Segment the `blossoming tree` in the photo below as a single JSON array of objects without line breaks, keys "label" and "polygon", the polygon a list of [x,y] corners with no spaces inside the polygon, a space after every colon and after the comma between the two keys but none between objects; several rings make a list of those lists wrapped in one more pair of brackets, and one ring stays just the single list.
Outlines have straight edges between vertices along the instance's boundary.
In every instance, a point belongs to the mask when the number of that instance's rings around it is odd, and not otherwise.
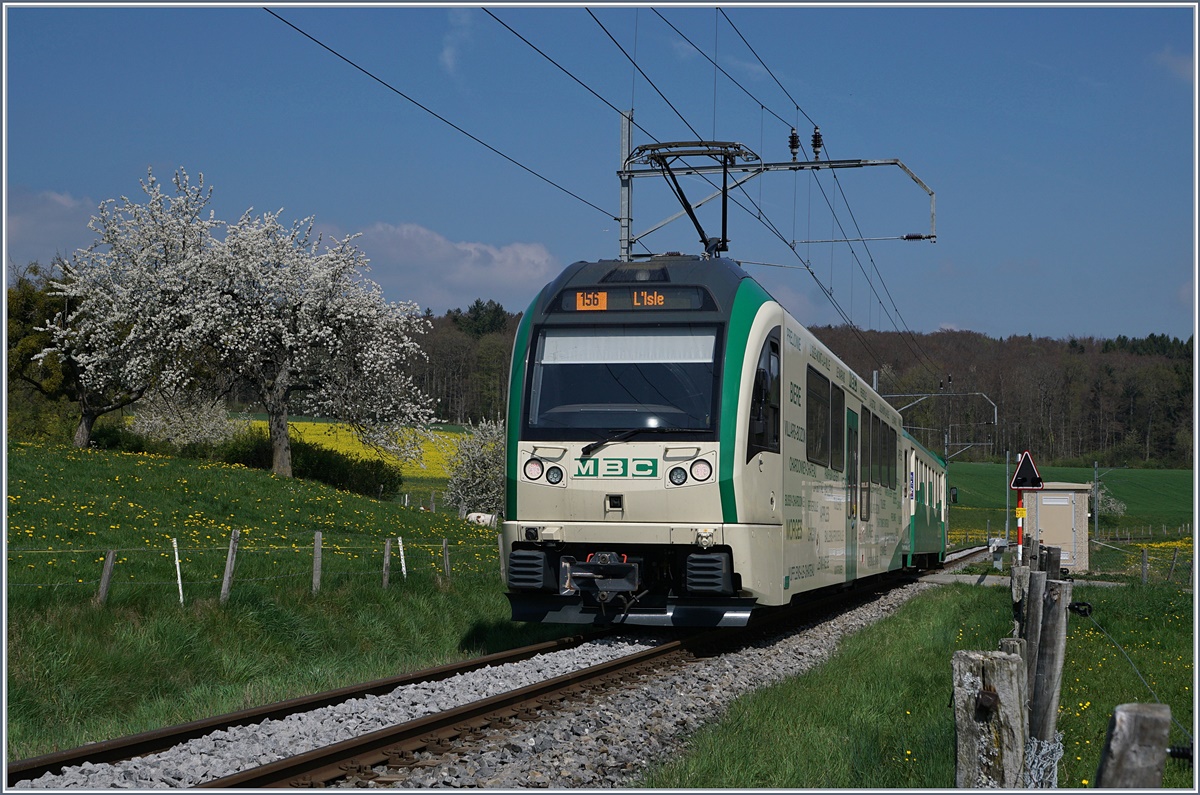
[{"label": "blossoming tree", "polygon": [[[181,170],[174,175],[175,196],[166,195],[152,173],[142,185],[149,201],[141,205],[124,198],[104,203],[89,225],[100,237],[63,266],[63,277],[53,288],[68,304],[45,328],[52,340],[40,356],[57,357],[85,388],[80,395],[81,418],[75,444],[87,446],[96,417],[135,402],[149,392],[164,396],[228,389],[240,383],[253,391],[266,409],[273,451],[273,473],[290,478],[292,472],[287,419],[294,410],[348,422],[365,443],[408,461],[420,457],[421,427],[432,418],[431,403],[413,384],[409,367],[422,353],[418,340],[430,325],[414,303],[387,303],[378,284],[366,278],[367,260],[350,237],[324,246],[312,236],[312,219],[285,228],[277,213],[253,217],[249,211],[231,226],[203,214],[212,194]],[[223,240],[213,232],[226,225]]]},{"label": "blossoming tree", "polygon": [[151,172],[141,184],[148,199],[139,205],[127,197],[102,203],[88,225],[98,235],[91,245],[60,263],[61,277],[52,283],[52,294],[63,299],[64,308],[40,330],[49,334],[49,344],[35,359],[56,363],[71,386],[72,399],[79,403],[81,417],[73,440],[78,447],[88,447],[96,419],[129,405],[155,386],[170,390],[185,386],[189,382],[203,342],[194,335],[190,324],[192,279],[212,245],[212,230],[220,224],[205,210],[211,197],[201,176],[195,186],[182,169],[174,174],[174,195],[167,193]]},{"label": "blossoming tree", "polygon": [[414,386],[409,370],[413,361],[422,355],[418,339],[430,326],[415,303],[385,302],[380,286],[364,276],[368,262],[351,237],[324,247],[312,237],[311,219],[285,228],[276,213],[253,217],[248,213],[231,226],[206,262],[204,304],[197,306],[196,324],[202,325],[224,365],[254,390],[266,409],[273,452],[273,473],[291,476],[291,456],[287,430],[288,415],[294,409],[347,422],[363,441],[407,461],[420,456],[420,427],[432,418],[431,402]]}]

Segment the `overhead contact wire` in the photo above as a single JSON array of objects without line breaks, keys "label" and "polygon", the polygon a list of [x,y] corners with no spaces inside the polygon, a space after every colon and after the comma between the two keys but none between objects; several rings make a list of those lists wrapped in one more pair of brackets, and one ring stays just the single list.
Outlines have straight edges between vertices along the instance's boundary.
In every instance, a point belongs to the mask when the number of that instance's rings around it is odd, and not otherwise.
[{"label": "overhead contact wire", "polygon": [[458,132],[540,180],[603,214],[614,221],[619,221],[619,216],[600,207],[525,165],[442,116],[373,73],[268,8],[264,7],[263,10],[339,59]]}]

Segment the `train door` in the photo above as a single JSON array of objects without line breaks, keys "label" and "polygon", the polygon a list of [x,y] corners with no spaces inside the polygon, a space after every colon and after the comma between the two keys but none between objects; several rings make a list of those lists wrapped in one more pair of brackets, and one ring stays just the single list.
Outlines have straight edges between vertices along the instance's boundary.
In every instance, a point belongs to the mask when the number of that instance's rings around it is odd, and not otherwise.
[{"label": "train door", "polygon": [[781,520],[783,469],[781,452],[782,394],[781,330],[777,327],[769,331],[761,349],[752,383],[744,483],[745,497],[741,514],[744,522],[759,524],[778,524]]},{"label": "train door", "polygon": [[847,445],[846,466],[846,503],[845,552],[845,581],[855,580],[857,573],[857,547],[859,512],[859,416],[854,411],[846,409],[846,438],[843,442]]}]

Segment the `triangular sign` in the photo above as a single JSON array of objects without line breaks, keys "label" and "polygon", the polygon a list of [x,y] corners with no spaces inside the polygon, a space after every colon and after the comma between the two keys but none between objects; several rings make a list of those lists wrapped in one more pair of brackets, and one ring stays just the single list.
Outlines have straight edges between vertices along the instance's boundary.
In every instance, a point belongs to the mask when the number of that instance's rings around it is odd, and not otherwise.
[{"label": "triangular sign", "polygon": [[1043,482],[1029,451],[1024,451],[1019,458],[1017,467],[1010,485],[1010,489],[1017,490],[1039,490],[1043,488]]}]

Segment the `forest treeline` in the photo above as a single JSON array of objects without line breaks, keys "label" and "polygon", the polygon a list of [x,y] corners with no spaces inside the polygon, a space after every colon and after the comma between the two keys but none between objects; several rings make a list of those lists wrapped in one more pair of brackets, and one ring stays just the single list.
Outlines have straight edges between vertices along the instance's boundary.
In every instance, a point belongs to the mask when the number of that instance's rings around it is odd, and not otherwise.
[{"label": "forest treeline", "polygon": [[[899,409],[911,433],[930,449],[958,460],[996,460],[1028,450],[1046,464],[1191,468],[1193,459],[1193,341],[1152,334],[1144,338],[1117,337],[1113,339],[1074,337],[1065,340],[1019,336],[996,339],[971,331],[942,331],[916,335],[828,326],[809,329],[865,381],[874,384]],[[421,366],[419,385],[437,399],[438,418],[455,423],[503,418],[512,344],[519,318],[493,301],[476,300],[471,306],[436,317],[423,345],[430,356]]]},{"label": "forest treeline", "polygon": [[[809,329],[867,383],[872,383],[901,411],[907,429],[928,448],[958,460],[999,460],[1027,449],[1044,464],[1190,468],[1193,464],[1193,341],[1160,335],[1106,339],[1075,337],[1065,340],[1016,335],[997,340],[976,332],[947,330],[918,334],[864,330],[843,326],[828,326]],[[434,400],[437,420],[458,424],[504,419],[512,347],[520,317],[493,300],[477,299],[469,306],[436,316],[426,310],[431,329],[419,339],[426,356],[413,364],[415,385]],[[28,325],[15,324],[14,289],[9,287],[9,432],[32,394],[12,367],[31,354],[22,348],[36,343]]]},{"label": "forest treeline", "polygon": [[867,382],[878,379],[878,391],[898,408],[913,404],[901,413],[912,434],[933,450],[960,460],[1004,459],[1006,450],[1015,455],[1028,449],[1037,461],[1064,465],[1192,468],[1193,456],[1193,420],[1194,336],[1184,341],[1164,335],[1108,339],[1072,337],[1067,340],[1018,336],[996,339],[976,332],[951,330],[922,334],[860,330],[840,326],[809,329]]}]

